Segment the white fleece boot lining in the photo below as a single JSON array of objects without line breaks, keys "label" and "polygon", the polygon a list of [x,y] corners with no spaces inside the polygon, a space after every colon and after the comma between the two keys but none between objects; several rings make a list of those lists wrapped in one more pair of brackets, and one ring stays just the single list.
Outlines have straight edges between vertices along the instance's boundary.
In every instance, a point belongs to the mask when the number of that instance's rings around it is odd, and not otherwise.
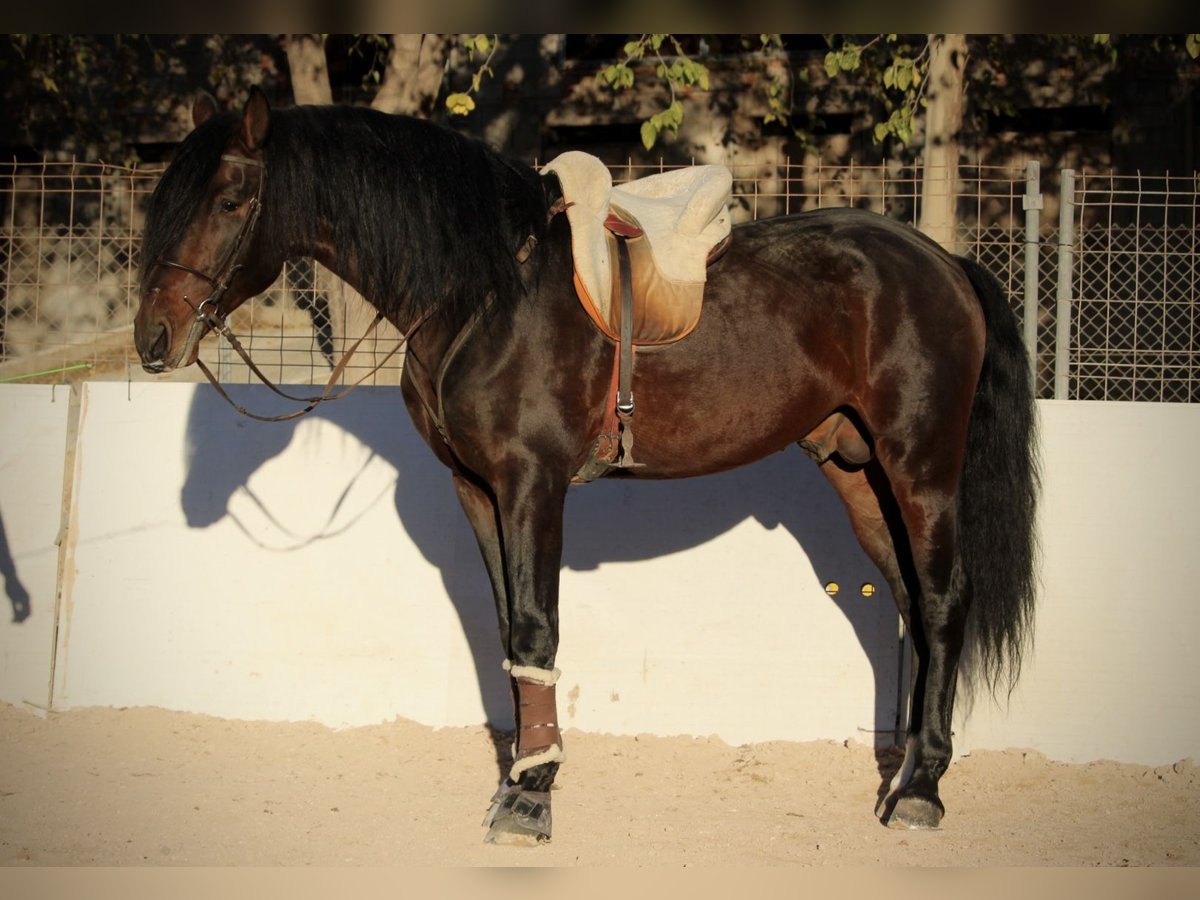
[{"label": "white fleece boot lining", "polygon": [[522,773],[536,766],[546,763],[565,761],[565,753],[562,747],[557,745],[552,745],[541,752],[515,761],[509,773],[509,780],[516,782]]},{"label": "white fleece boot lining", "polygon": [[548,686],[556,684],[561,674],[560,670],[556,668],[552,670],[543,669],[531,666],[517,665],[506,659],[501,666],[514,678],[521,678]]}]

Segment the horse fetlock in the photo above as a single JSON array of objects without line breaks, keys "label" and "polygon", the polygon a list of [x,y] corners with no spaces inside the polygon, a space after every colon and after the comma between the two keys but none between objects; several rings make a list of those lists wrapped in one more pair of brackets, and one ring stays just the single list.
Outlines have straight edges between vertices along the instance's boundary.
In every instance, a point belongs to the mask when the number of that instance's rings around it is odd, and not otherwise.
[{"label": "horse fetlock", "polygon": [[928,760],[922,758],[922,744],[911,736],[908,741],[904,762],[892,781],[889,792],[875,812],[887,827],[918,830],[938,828],[945,811],[938,793],[938,777],[945,766],[935,766],[931,769]]},{"label": "horse fetlock", "polygon": [[560,767],[560,762],[557,761],[536,765],[526,770],[521,774],[520,785],[523,789],[536,792],[547,792],[551,790]]}]

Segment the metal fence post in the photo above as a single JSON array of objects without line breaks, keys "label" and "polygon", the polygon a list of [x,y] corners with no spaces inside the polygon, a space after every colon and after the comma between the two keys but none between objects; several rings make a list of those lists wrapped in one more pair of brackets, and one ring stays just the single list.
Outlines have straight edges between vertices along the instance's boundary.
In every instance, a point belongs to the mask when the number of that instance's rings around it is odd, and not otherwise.
[{"label": "metal fence post", "polygon": [[1024,339],[1030,362],[1030,376],[1036,393],[1039,364],[1038,359],[1038,328],[1040,313],[1039,295],[1040,243],[1040,212],[1043,208],[1043,197],[1040,191],[1040,162],[1028,161],[1026,168],[1026,190],[1022,200],[1025,217],[1025,232],[1024,255],[1025,265],[1023,325]]},{"label": "metal fence post", "polygon": [[1075,173],[1073,169],[1065,169],[1061,171],[1058,251],[1054,399],[1069,399],[1069,371],[1071,328],[1073,267]]}]

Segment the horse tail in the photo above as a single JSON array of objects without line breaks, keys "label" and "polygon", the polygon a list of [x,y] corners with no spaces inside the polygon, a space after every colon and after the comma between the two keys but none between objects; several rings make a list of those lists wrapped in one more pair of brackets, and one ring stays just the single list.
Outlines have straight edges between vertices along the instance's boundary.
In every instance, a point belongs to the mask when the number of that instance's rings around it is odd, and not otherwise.
[{"label": "horse tail", "polygon": [[1031,641],[1037,582],[1035,568],[1038,549],[1035,528],[1035,514],[1040,481],[1037,452],[1036,415],[1029,357],[1005,292],[998,280],[978,261],[958,259],[981,302],[986,325],[986,349],[968,425],[966,455],[959,498],[960,545],[962,561],[974,595],[967,623],[963,662],[968,680],[981,675],[993,692],[1005,681],[1011,694],[1019,675],[1023,656]]}]

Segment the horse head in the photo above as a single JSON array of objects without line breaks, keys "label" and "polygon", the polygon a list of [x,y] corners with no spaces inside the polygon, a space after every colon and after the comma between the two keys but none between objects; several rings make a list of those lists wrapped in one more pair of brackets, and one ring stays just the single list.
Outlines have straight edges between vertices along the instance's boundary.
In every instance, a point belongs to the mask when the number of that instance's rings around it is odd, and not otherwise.
[{"label": "horse head", "polygon": [[142,247],[139,308],[135,320],[135,343],[145,370],[158,374],[196,362],[201,339],[211,330],[224,328],[225,318],[244,301],[266,289],[280,273],[284,255],[263,253],[262,229],[258,228],[266,181],[266,146],[270,135],[271,115],[266,96],[254,87],[240,115],[218,112],[215,101],[204,93],[193,105],[194,127],[160,181],[149,203]]}]

